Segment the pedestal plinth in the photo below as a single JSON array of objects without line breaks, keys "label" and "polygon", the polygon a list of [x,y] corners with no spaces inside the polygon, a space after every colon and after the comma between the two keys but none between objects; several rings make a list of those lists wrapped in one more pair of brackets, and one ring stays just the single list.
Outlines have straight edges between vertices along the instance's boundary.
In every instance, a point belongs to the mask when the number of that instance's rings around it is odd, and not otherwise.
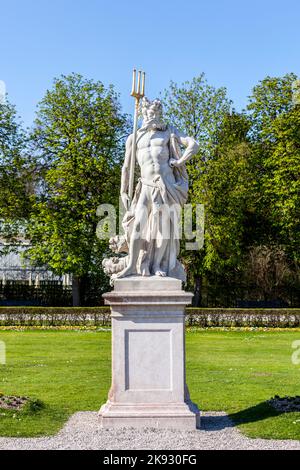
[{"label": "pedestal plinth", "polygon": [[101,408],[99,414],[103,427],[148,427],[182,429],[194,429],[200,425],[200,414],[196,405],[191,402],[185,380],[185,333],[184,310],[186,305],[190,303],[193,294],[184,292],[181,287],[181,280],[152,276],[150,277],[131,277],[115,280],[115,286],[112,292],[104,294],[105,302],[111,306],[112,328],[112,383],[107,402]]}]

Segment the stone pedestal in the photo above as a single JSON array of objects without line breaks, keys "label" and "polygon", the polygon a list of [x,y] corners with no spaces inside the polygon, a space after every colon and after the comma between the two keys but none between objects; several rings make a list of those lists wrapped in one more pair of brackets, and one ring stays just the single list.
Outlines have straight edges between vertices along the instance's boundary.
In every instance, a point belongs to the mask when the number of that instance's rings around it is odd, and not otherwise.
[{"label": "stone pedestal", "polygon": [[101,408],[99,413],[102,427],[148,427],[182,429],[194,429],[200,425],[200,414],[198,408],[190,400],[185,380],[185,338],[184,307],[191,302],[192,294],[184,292],[181,287],[181,280],[153,276],[149,277],[130,277],[116,280],[114,291],[104,294],[105,302],[111,306],[112,328],[112,383],[107,402]]}]

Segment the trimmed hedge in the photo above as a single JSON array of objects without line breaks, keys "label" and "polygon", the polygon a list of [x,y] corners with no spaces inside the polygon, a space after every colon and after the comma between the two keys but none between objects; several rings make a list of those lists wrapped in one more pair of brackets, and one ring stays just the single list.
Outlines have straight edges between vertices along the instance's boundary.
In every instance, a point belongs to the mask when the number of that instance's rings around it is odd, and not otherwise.
[{"label": "trimmed hedge", "polygon": [[263,327],[274,328],[278,327],[283,328],[300,327],[300,308],[278,308],[274,309],[268,308],[186,308],[186,323],[188,326],[211,327]]},{"label": "trimmed hedge", "polygon": [[66,325],[75,326],[86,326],[90,325],[99,326],[110,326],[110,307],[0,307],[0,326],[62,326]]},{"label": "trimmed hedge", "polygon": [[[107,305],[103,307],[0,307],[0,326],[92,326],[96,326],[103,327],[110,326],[110,309]],[[286,308],[270,309],[258,309],[210,308],[186,308],[186,326],[211,327],[300,327],[300,309],[290,309]]]}]

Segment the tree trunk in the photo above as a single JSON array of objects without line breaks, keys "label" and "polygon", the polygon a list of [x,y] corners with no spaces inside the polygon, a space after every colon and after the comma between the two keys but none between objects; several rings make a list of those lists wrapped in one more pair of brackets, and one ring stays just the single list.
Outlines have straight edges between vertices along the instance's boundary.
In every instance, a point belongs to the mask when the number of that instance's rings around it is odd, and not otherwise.
[{"label": "tree trunk", "polygon": [[72,291],[73,307],[81,306],[80,305],[80,277],[76,276],[73,276],[72,287]]},{"label": "tree trunk", "polygon": [[202,277],[203,276],[195,276],[194,295],[193,303],[195,307],[199,307],[201,303]]},{"label": "tree trunk", "polygon": [[88,275],[77,276],[73,275],[72,291],[73,305],[74,307],[78,306],[85,305],[86,298],[86,291],[88,286],[89,280],[89,279]]}]

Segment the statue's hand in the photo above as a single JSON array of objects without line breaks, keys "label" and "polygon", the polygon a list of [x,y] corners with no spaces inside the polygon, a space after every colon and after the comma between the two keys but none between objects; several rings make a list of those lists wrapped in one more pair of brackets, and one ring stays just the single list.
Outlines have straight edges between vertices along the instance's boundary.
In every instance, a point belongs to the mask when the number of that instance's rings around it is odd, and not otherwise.
[{"label": "statue's hand", "polygon": [[128,193],[123,192],[122,194],[121,192],[121,197],[124,207],[126,210],[126,212],[129,208],[130,204],[130,200],[127,194]]},{"label": "statue's hand", "polygon": [[169,161],[169,165],[172,169],[174,167],[178,167],[180,166],[179,164],[179,160],[172,158]]}]

